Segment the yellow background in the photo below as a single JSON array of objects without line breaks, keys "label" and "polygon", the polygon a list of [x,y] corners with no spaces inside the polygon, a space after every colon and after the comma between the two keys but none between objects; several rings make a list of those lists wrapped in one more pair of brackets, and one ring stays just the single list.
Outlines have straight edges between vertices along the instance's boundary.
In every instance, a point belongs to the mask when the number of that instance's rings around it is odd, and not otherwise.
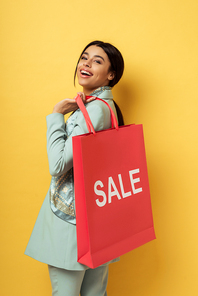
[{"label": "yellow background", "polygon": [[108,289],[108,295],[161,296],[198,296],[198,256],[197,252],[198,240],[198,194],[197,190],[198,110],[198,0],[136,0],[110,1],[16,0],[6,0],[0,2],[1,42],[0,50],[1,86],[0,122],[1,126],[1,174],[0,178],[1,204],[0,222],[1,226],[1,242],[0,295],[5,296],[43,296],[51,295],[51,288],[46,265],[39,263],[23,254],[37,216],[50,182],[46,150],[46,115],[50,113],[55,103],[66,97],[74,97],[79,88],[73,87],[73,72],[79,55],[82,49],[88,42],[97,39],[113,43],[124,54],[126,69],[122,80],[113,90],[115,99],[123,111],[126,123],[143,123],[145,137],[153,212],[157,239],[123,256],[119,263],[111,265]]}]

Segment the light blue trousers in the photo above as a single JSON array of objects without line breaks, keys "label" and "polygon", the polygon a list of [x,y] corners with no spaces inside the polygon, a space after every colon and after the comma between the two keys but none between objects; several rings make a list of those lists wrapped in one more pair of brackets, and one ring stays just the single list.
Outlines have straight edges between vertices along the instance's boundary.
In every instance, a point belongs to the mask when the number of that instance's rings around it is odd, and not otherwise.
[{"label": "light blue trousers", "polygon": [[82,296],[107,296],[106,290],[108,277],[108,265],[102,266],[94,269],[90,269],[82,271],[73,271],[57,268],[52,266],[48,266],[49,270],[50,278],[52,286],[52,296],[79,296],[79,294]]}]

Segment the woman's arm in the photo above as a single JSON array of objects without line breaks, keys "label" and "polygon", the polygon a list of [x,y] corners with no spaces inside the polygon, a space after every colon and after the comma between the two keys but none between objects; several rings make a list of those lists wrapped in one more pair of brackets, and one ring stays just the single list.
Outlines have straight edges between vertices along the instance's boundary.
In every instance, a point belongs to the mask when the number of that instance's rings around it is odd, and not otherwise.
[{"label": "woman's arm", "polygon": [[[88,132],[85,120],[82,112],[79,112],[72,134],[68,138],[65,129],[64,115],[59,113],[54,113],[47,116],[47,148],[49,164],[50,174],[53,176],[58,176],[64,173],[73,167],[73,158],[72,141],[72,137],[77,135],[84,134]],[[109,108],[101,101],[94,101],[86,105],[86,107],[90,117],[95,130],[97,131],[109,128],[111,125],[111,121]]]}]

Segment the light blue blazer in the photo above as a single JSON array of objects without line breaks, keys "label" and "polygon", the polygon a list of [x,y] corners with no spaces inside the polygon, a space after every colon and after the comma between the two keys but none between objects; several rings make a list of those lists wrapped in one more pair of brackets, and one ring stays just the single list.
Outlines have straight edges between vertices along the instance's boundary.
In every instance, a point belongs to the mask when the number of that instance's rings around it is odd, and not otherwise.
[{"label": "light blue blazer", "polygon": [[[77,262],[77,251],[76,230],[76,226],[66,222],[55,215],[51,210],[48,191],[38,216],[33,230],[26,249],[25,254],[39,261],[60,268],[71,270],[86,270],[88,267]],[[66,139],[65,123],[63,114],[58,113],[54,113],[47,116],[47,145],[49,164],[50,174],[53,176],[58,176],[64,173],[73,167],[72,137],[78,135],[83,134],[88,132],[84,117],[81,111],[79,110],[75,121],[74,128],[71,135]],[[111,120],[109,108],[102,102],[96,100],[86,104],[86,107],[94,127],[95,131],[111,128]],[[116,113],[111,90],[105,90],[99,97],[107,101],[115,113]],[[115,259],[108,263],[117,261],[120,259]]]}]

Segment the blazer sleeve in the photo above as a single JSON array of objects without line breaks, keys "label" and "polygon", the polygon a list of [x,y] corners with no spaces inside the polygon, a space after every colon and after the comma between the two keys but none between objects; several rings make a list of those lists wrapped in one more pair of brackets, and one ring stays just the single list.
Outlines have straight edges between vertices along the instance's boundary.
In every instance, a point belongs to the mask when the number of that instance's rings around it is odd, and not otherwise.
[{"label": "blazer sleeve", "polygon": [[[86,123],[83,115],[81,111],[80,111],[75,123],[73,131],[69,137],[67,137],[65,127],[64,116],[59,113],[54,113],[47,116],[47,149],[49,165],[50,174],[53,176],[57,176],[61,175],[73,167],[73,156],[72,141],[72,137],[83,134],[88,133]],[[87,110],[95,130],[96,131],[105,129],[110,128],[111,124],[111,120],[109,108],[101,101],[92,101],[86,105]]]}]

